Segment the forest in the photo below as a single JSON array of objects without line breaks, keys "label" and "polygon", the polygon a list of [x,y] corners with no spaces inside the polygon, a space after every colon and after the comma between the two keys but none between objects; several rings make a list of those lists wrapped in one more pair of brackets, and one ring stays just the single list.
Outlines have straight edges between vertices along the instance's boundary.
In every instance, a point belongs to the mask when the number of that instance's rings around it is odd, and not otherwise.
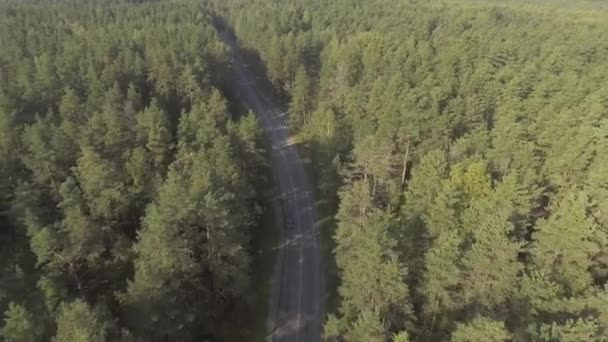
[{"label": "forest", "polygon": [[241,43],[259,55],[269,79],[288,105],[292,130],[311,155],[318,197],[335,202],[333,239],[339,304],[328,310],[323,337],[325,341],[395,342],[414,341],[606,341],[608,331],[608,163],[605,154],[608,149],[608,14],[600,1],[530,1],[525,7],[521,1],[275,0],[221,1],[220,12],[228,19]]},{"label": "forest", "polygon": [[252,293],[252,243],[261,222],[261,191],[266,187],[263,136],[254,115],[242,109],[230,91],[231,57],[213,25],[222,17],[250,56],[259,58],[259,70],[288,109],[291,130],[301,150],[308,154],[317,197],[328,203],[329,223],[321,227],[332,236],[322,243],[333,247],[327,273],[336,283],[337,302],[327,308],[322,339],[328,342],[448,341],[455,342],[608,342],[608,158],[608,18],[605,4],[595,0],[445,0],[179,0],[139,1],[117,0],[0,0],[0,339],[8,341],[225,341],[225,331],[244,324],[237,313]]},{"label": "forest", "polygon": [[114,341],[181,341],[222,340],[223,321],[236,325],[234,312],[250,291],[251,240],[258,223],[261,161],[258,124],[252,115],[235,110],[222,91],[229,74],[227,49],[217,36],[208,4],[192,3],[109,1],[7,1],[0,2],[0,313],[0,341],[42,341],[71,342]]}]

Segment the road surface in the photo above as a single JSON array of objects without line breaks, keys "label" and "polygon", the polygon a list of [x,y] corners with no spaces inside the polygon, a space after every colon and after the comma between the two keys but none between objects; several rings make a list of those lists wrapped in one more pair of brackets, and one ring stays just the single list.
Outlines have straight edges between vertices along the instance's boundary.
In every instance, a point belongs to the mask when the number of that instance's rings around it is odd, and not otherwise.
[{"label": "road surface", "polygon": [[236,41],[230,33],[225,30],[221,32],[222,39],[232,50],[232,65],[235,77],[234,81],[241,99],[255,113],[271,147],[271,164],[276,184],[281,194],[284,214],[295,224],[292,228],[284,227],[281,232],[281,241],[273,278],[269,312],[267,341],[278,342],[320,342],[323,317],[323,273],[321,269],[321,252],[312,195],[312,189],[295,146],[289,145],[289,135],[287,129],[287,116],[274,104],[272,99],[264,96],[256,85],[257,76],[246,66],[238,52]]}]

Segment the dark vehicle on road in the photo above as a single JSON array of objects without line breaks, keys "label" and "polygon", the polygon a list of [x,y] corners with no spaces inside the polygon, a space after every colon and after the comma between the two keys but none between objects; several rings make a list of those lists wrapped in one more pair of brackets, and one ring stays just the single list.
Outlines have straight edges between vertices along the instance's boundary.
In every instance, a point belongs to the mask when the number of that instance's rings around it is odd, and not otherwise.
[{"label": "dark vehicle on road", "polygon": [[295,228],[295,224],[292,218],[288,216],[286,216],[285,220],[285,224],[286,228],[290,229],[294,229]]}]

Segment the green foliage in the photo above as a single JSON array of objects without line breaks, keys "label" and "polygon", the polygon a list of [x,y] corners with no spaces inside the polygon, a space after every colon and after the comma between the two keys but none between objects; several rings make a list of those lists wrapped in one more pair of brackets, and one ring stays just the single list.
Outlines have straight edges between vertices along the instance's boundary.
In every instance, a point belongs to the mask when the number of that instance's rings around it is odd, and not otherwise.
[{"label": "green foliage", "polygon": [[166,165],[171,146],[171,136],[169,123],[165,113],[159,108],[157,103],[153,102],[150,107],[146,108],[143,112],[138,113],[136,117],[137,123],[137,131],[138,139],[142,145],[144,145],[151,155],[153,159],[155,169],[163,170]]},{"label": "green foliage", "polygon": [[459,324],[453,333],[451,339],[452,342],[480,342],[484,341],[493,342],[504,342],[508,341],[512,338],[505,327],[504,323],[499,321],[495,321],[487,318],[478,316],[474,318],[471,322],[464,324]]},{"label": "green foliage", "polygon": [[164,184],[160,187],[157,200],[147,208],[143,223],[143,227],[133,248],[136,254],[134,279],[129,282],[126,293],[121,296],[132,329],[142,335],[153,339],[165,336],[183,339],[194,338],[198,332],[213,331],[213,326],[200,326],[211,319],[206,309],[211,307],[219,314],[226,310],[224,301],[244,295],[249,286],[249,257],[245,249],[250,237],[243,229],[249,222],[248,214],[241,211],[247,198],[238,198],[239,187],[244,186],[239,177],[234,161],[229,157],[227,139],[218,138],[214,146],[207,150],[192,151],[183,146],[182,157],[173,163]]},{"label": "green foliage", "polygon": [[311,93],[311,81],[304,66],[300,65],[297,69],[291,91],[290,114],[290,122],[293,127],[299,128],[309,121],[308,115],[311,111],[311,102],[312,98]]},{"label": "green foliage", "polygon": [[399,260],[395,249],[396,245],[394,240],[390,239],[390,234],[394,224],[393,217],[373,207],[368,190],[367,184],[363,182],[355,182],[352,187],[343,193],[343,200],[339,215],[340,219],[335,238],[339,242],[335,252],[337,256],[337,264],[342,273],[342,283],[339,289],[340,294],[345,298],[341,310],[347,319],[360,315],[361,324],[369,324],[368,316],[372,314],[390,324],[397,323],[399,319],[410,314],[410,306],[407,285],[403,282],[407,275],[407,268]]},{"label": "green foliage", "polygon": [[33,315],[23,306],[11,302],[5,314],[4,322],[4,326],[1,333],[5,341],[16,342],[32,342],[41,340],[41,332]]},{"label": "green foliage", "polygon": [[608,207],[607,164],[603,156],[608,147],[606,117],[608,106],[604,81],[608,76],[608,44],[601,37],[608,33],[607,15],[595,1],[535,1],[524,4],[520,0],[478,1],[375,1],[354,3],[350,0],[281,2],[256,0],[245,3],[236,0],[216,2],[247,49],[254,50],[265,64],[268,77],[279,90],[287,89],[292,122],[311,154],[320,194],[330,202],[339,193],[334,255],[340,270],[341,307],[327,319],[328,340],[386,339],[405,330],[413,341],[595,340],[607,331],[604,303],[600,298],[608,279]]},{"label": "green foliage", "polygon": [[123,213],[126,209],[129,198],[124,195],[125,187],[121,180],[123,178],[121,172],[110,162],[105,160],[97,153],[93,150],[89,149],[84,149],[80,158],[78,159],[75,171],[77,179],[83,191],[83,195],[90,204],[90,210],[94,217],[109,219]]},{"label": "green foliage", "polygon": [[376,314],[367,311],[361,313],[354,322],[346,334],[346,338],[348,341],[359,342],[369,341],[370,342],[381,342],[385,340],[384,327]]},{"label": "green foliage", "polygon": [[580,319],[578,320],[569,320],[562,324],[554,323],[550,325],[545,325],[541,326],[536,340],[541,341],[561,341],[565,342],[584,341],[606,341],[606,336],[603,335],[597,324],[590,320]]},{"label": "green foliage", "polygon": [[250,230],[256,218],[255,197],[261,166],[258,125],[252,115],[235,120],[219,88],[229,77],[229,55],[211,26],[209,5],[226,18],[248,54],[258,54],[273,85],[289,102],[290,121],[309,147],[323,199],[340,199],[335,254],[341,277],[341,306],[326,322],[325,339],[334,341],[441,340],[466,341],[602,341],[608,330],[608,244],[607,121],[608,99],[604,83],[608,76],[607,14],[597,2],[540,1],[519,8],[520,0],[448,2],[323,0],[277,1],[145,2],[104,1],[84,4],[62,0],[40,6],[9,0],[0,5],[0,224],[0,307],[7,308],[2,333],[5,340],[44,340],[56,333],[55,341],[90,341],[110,339],[197,340],[217,335],[216,327],[249,292]]},{"label": "green foliage", "polygon": [[513,184],[503,183],[498,185],[496,191],[487,198],[481,197],[473,201],[470,206],[463,214],[463,229],[470,241],[462,262],[464,273],[464,294],[467,302],[475,302],[487,307],[496,307],[509,299],[517,280],[518,275],[523,267],[518,260],[521,244],[511,238],[514,227],[510,220],[513,214],[513,206],[510,198],[504,196],[503,186],[512,186]]},{"label": "green foliage", "polygon": [[339,338],[342,334],[343,329],[341,321],[333,314],[329,314],[325,322],[323,332],[323,341],[333,341]]},{"label": "green foliage", "polygon": [[393,250],[395,244],[389,237],[391,218],[384,214],[373,212],[352,223],[339,224],[335,238],[341,242],[335,251],[339,256],[336,261],[342,272],[342,284],[339,292],[348,300],[344,303],[345,313],[357,312],[368,308],[375,312],[384,315],[408,312],[407,289],[403,281],[407,274],[407,270],[403,264],[399,262],[396,254]]},{"label": "green foliage", "polygon": [[57,318],[57,332],[53,339],[56,342],[63,341],[86,342],[102,342],[106,340],[108,327],[108,323],[104,318],[102,314],[81,300],[76,301],[62,305],[59,310],[59,314]]},{"label": "green foliage", "polygon": [[230,77],[227,51],[213,27],[209,4],[190,3],[105,1],[90,3],[62,0],[34,7],[31,3],[8,0],[0,4],[0,219],[0,310],[6,310],[6,320],[0,323],[3,340],[21,341],[57,341],[198,340],[223,336],[217,327],[234,317],[237,305],[245,307],[248,303],[251,228],[255,226],[260,205],[256,203],[262,161],[259,145],[259,130],[253,115],[234,120],[231,107],[218,88]]},{"label": "green foliage", "polygon": [[393,342],[409,342],[410,340],[409,336],[407,332],[403,331],[393,336]]},{"label": "green foliage", "polygon": [[587,289],[593,281],[592,276],[589,271],[593,263],[593,257],[600,251],[601,243],[607,242],[605,233],[599,230],[592,217],[588,213],[588,207],[587,196],[582,193],[569,193],[552,208],[552,215],[547,219],[538,220],[537,230],[534,234],[532,252],[535,266],[541,271],[551,275],[554,280],[573,293],[579,293]]},{"label": "green foliage", "polygon": [[423,215],[427,209],[436,197],[439,191],[442,181],[447,175],[447,164],[445,154],[439,150],[435,150],[426,155],[420,162],[412,173],[412,180],[408,185],[408,189],[406,193],[405,206],[406,214],[414,217],[418,215]]},{"label": "green foliage", "polygon": [[22,154],[21,159],[22,163],[32,172],[32,180],[41,186],[49,188],[53,191],[57,191],[57,185],[65,178],[68,171],[67,167],[70,163],[65,163],[65,159],[70,158],[62,152],[66,152],[61,147],[61,131],[51,123],[52,116],[45,119],[37,118],[35,123],[27,126],[23,131],[21,138],[23,144],[26,152]]}]

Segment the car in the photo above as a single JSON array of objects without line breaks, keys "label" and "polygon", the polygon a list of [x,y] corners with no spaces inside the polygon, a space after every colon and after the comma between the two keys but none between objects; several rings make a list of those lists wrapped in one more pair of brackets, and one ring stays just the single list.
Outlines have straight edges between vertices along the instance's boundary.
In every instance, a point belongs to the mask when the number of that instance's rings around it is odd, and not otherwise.
[{"label": "car", "polygon": [[286,217],[285,220],[285,226],[289,229],[293,229],[295,228],[295,224],[291,217]]}]

